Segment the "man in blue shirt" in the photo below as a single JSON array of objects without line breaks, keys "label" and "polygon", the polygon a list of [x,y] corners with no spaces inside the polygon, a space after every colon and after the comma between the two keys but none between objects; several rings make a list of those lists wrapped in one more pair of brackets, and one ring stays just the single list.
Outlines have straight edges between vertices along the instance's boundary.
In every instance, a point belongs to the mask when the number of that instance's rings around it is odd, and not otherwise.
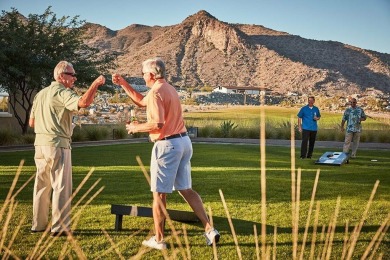
[{"label": "man in blue shirt", "polygon": [[363,109],[357,106],[357,100],[353,97],[350,104],[352,106],[348,108],[344,112],[341,124],[341,131],[344,131],[344,125],[346,121],[347,124],[343,149],[343,153],[349,153],[350,146],[352,140],[353,142],[351,155],[352,159],[356,157],[356,153],[359,145],[361,132],[362,130],[361,121],[365,121],[367,117]]},{"label": "man in blue shirt", "polygon": [[[317,128],[317,122],[321,116],[318,107],[314,106],[315,99],[312,95],[308,99],[308,105],[302,107],[299,112],[297,116],[298,116],[298,124],[299,130],[302,134],[301,152],[300,159],[308,158],[312,157],[318,126]],[[308,142],[309,144],[309,150],[308,147]]]}]

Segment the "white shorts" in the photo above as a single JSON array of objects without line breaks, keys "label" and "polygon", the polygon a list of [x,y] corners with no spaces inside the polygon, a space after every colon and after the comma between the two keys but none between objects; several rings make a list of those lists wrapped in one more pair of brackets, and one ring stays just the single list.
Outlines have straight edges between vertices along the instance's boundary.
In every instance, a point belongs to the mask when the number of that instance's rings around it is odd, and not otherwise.
[{"label": "white shorts", "polygon": [[191,171],[191,162],[190,162],[193,152],[191,139],[187,136],[166,140],[162,140],[155,142],[152,150],[150,171],[151,173],[151,192],[172,193],[173,189],[178,190],[183,190],[192,188]]}]

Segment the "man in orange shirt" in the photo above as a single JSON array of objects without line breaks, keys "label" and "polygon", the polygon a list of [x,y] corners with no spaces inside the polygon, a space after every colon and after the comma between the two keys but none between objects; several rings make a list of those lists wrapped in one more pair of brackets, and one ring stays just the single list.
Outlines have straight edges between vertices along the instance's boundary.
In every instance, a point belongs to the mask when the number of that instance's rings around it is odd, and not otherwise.
[{"label": "man in orange shirt", "polygon": [[142,64],[142,74],[147,86],[151,89],[145,97],[133,89],[124,78],[115,73],[112,78],[113,83],[121,86],[131,98],[136,105],[146,107],[147,117],[147,122],[143,123],[133,122],[126,125],[127,133],[149,132],[150,140],[154,142],[152,151],[150,171],[151,173],[151,190],[153,193],[153,217],[154,221],[155,235],[148,240],[144,240],[142,244],[149,247],[161,250],[166,248],[166,244],[164,241],[164,231],[165,217],[162,206],[166,208],[166,199],[168,193],[172,193],[173,189],[177,190],[191,207],[204,226],[205,230],[204,236],[208,245],[219,242],[220,235],[216,229],[211,226],[201,199],[197,192],[192,189],[191,170],[191,165],[190,160],[193,153],[192,144],[190,139],[187,134],[187,130],[185,126],[179,97],[174,87],[169,84],[165,79],[165,63],[159,58],[147,59]]}]

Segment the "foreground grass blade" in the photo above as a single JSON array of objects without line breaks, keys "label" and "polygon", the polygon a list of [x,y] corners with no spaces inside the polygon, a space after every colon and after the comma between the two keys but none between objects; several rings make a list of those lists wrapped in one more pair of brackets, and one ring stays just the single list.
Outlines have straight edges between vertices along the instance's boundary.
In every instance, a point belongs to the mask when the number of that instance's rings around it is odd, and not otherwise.
[{"label": "foreground grass blade", "polygon": [[371,205],[375,194],[377,189],[379,185],[379,180],[377,180],[375,184],[367,204],[366,207],[366,208],[358,225],[356,229],[351,236],[351,240],[348,252],[346,259],[351,259],[354,252],[355,247],[361,230],[366,219]]},{"label": "foreground grass blade", "polygon": [[242,256],[241,251],[239,247],[238,240],[235,231],[233,223],[227,206],[222,190],[219,190],[219,191],[224,208],[226,213],[233,237],[236,247],[237,254],[239,259],[242,260]]},{"label": "foreground grass blade", "polygon": [[261,183],[260,187],[261,193],[261,237],[262,259],[266,259],[266,252],[267,248],[266,241],[266,225],[267,221],[266,186],[266,152],[265,145],[266,141],[265,132],[265,117],[264,106],[261,106],[260,111],[260,146],[261,178]]},{"label": "foreground grass blade", "polygon": [[305,248],[310,222],[312,211],[313,206],[314,204],[315,196],[318,184],[320,172],[320,169],[318,169],[316,175],[315,181],[313,187],[312,194],[310,202],[308,214],[304,232],[304,234],[302,242],[300,258],[298,259],[303,260]]}]

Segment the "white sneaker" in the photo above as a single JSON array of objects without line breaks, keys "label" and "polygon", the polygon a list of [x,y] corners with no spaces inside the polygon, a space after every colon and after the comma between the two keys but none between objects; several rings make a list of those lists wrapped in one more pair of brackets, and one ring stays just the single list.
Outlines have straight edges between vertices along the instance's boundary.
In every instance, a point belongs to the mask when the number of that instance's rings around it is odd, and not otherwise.
[{"label": "white sneaker", "polygon": [[167,249],[167,246],[165,242],[164,241],[158,242],[156,240],[155,236],[153,236],[148,239],[150,240],[144,240],[142,243],[142,245],[152,248],[156,249],[161,250]]},{"label": "white sneaker", "polygon": [[219,242],[220,236],[219,232],[214,228],[213,228],[209,231],[204,233],[204,237],[205,235],[207,245],[211,246],[214,242],[217,243]]}]

